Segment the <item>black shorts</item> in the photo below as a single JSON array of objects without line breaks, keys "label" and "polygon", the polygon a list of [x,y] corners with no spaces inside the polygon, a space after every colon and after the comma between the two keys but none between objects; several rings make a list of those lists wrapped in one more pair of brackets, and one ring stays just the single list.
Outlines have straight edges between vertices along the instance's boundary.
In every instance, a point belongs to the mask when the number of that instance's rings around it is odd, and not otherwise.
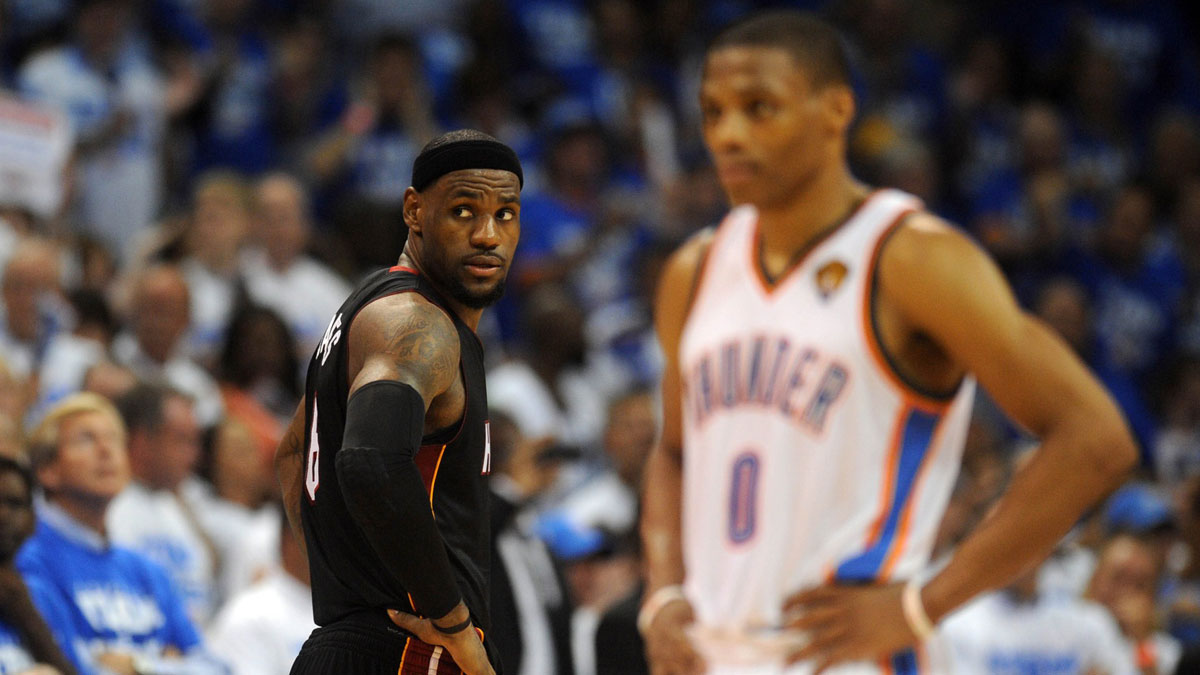
[{"label": "black shorts", "polygon": [[[461,671],[447,652],[441,647],[427,644],[390,625],[382,625],[373,615],[369,618],[356,615],[314,630],[306,641],[291,668],[290,675],[461,675]],[[497,660],[489,647],[489,655],[494,664]]]}]

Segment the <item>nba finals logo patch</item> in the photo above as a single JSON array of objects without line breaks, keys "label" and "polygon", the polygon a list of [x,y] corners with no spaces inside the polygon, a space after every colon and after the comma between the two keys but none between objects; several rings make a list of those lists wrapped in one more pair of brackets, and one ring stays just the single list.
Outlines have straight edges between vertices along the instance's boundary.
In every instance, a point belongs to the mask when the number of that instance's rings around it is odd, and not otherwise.
[{"label": "nba finals logo patch", "polygon": [[843,283],[848,273],[848,268],[842,261],[834,260],[822,266],[818,271],[816,275],[816,283],[819,294],[823,300],[827,300]]}]

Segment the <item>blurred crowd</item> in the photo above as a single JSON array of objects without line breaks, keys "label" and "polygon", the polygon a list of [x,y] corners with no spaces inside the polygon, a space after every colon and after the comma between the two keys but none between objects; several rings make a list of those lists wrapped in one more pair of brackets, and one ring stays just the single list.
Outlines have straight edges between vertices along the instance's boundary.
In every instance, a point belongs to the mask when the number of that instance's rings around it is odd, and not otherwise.
[{"label": "blurred crowd", "polygon": [[[283,673],[308,630],[306,568],[280,519],[270,457],[303,392],[303,369],[338,306],[363,273],[395,262],[405,237],[399,210],[416,152],[439,131],[473,126],[516,148],[525,169],[521,241],[504,300],[483,317],[495,451],[493,635],[506,637],[508,673],[644,673],[634,623],[642,582],[635,525],[642,460],[654,440],[659,356],[649,314],[658,269],[670,251],[693,232],[717,224],[727,206],[700,140],[696,94],[704,42],[717,28],[757,7],[785,5],[818,10],[844,30],[853,59],[859,107],[850,156],[860,179],[909,191],[975,237],[1000,263],[1023,304],[1059,332],[1110,388],[1134,430],[1143,456],[1138,476],[1076,530],[1043,568],[958,614],[942,631],[960,658],[997,659],[1014,668],[1046,655],[1099,672],[1191,672],[1200,644],[1200,68],[1196,7],[1164,0],[1054,0],[1038,3],[932,0],[404,0],[4,0],[0,16],[0,456],[21,458],[58,485],[36,501],[39,519],[81,526],[71,496],[91,489],[103,504],[95,529],[162,566],[199,642],[160,640],[153,648],[202,672],[226,662],[236,673]],[[1032,443],[984,395],[977,406],[963,472],[937,545],[942,556],[981,518]],[[62,452],[35,451],[36,430],[56,444],[65,401],[86,415],[119,414],[131,480],[108,493],[77,466],[64,479]],[[104,668],[133,667],[108,655]],[[18,619],[5,604],[0,624]]]}]

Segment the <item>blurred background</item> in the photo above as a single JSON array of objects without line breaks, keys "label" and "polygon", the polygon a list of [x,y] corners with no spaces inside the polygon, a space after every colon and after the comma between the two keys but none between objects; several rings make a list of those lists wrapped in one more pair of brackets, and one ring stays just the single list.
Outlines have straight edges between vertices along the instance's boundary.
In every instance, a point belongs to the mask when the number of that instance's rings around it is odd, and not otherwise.
[{"label": "blurred background", "polygon": [[[404,240],[400,204],[418,149],[440,131],[474,126],[515,147],[525,167],[521,242],[505,298],[483,318],[497,461],[494,553],[503,572],[493,620],[514,630],[511,672],[636,673],[640,667],[632,624],[642,578],[634,528],[641,463],[655,437],[655,385],[661,361],[651,329],[650,304],[658,270],[670,251],[693,232],[718,223],[727,206],[699,138],[696,98],[703,47],[717,29],[756,7],[789,6],[817,10],[843,30],[853,57],[859,112],[851,143],[852,166],[863,181],[907,189],[977,239],[1000,263],[1025,306],[1052,326],[1093,368],[1121,405],[1140,443],[1143,463],[1135,480],[1087,520],[1020,594],[1099,602],[1142,672],[1172,672],[1200,638],[1200,89],[1196,4],[1161,0],[1055,0],[1035,3],[878,0],[767,2],[730,0],[3,0],[0,23],[0,454],[21,456],[24,435],[56,400],[84,389],[119,398],[144,381],[185,393],[193,412],[184,451],[157,455],[177,477],[157,482],[146,468],[134,480],[184,495],[211,517],[192,522],[210,564],[189,568],[193,617],[210,635],[215,653],[236,630],[220,612],[281,559],[270,456],[303,390],[303,368],[337,307],[365,272],[394,263]],[[984,514],[1029,441],[984,396],[977,407],[964,468],[939,544],[943,554]],[[160,556],[169,567],[197,553],[195,542]]]}]

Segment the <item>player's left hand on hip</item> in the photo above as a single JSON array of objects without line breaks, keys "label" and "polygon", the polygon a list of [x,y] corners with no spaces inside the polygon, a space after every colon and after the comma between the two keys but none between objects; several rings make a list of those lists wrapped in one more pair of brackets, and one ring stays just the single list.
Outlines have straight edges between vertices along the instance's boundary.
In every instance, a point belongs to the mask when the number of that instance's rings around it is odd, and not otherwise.
[{"label": "player's left hand on hip", "polygon": [[818,673],[832,666],[846,662],[878,659],[915,644],[918,640],[908,625],[903,612],[901,598],[903,583],[883,586],[823,586],[796,593],[784,600],[785,627],[807,633],[810,639],[806,645],[789,656],[788,663],[811,660],[816,664]]}]

